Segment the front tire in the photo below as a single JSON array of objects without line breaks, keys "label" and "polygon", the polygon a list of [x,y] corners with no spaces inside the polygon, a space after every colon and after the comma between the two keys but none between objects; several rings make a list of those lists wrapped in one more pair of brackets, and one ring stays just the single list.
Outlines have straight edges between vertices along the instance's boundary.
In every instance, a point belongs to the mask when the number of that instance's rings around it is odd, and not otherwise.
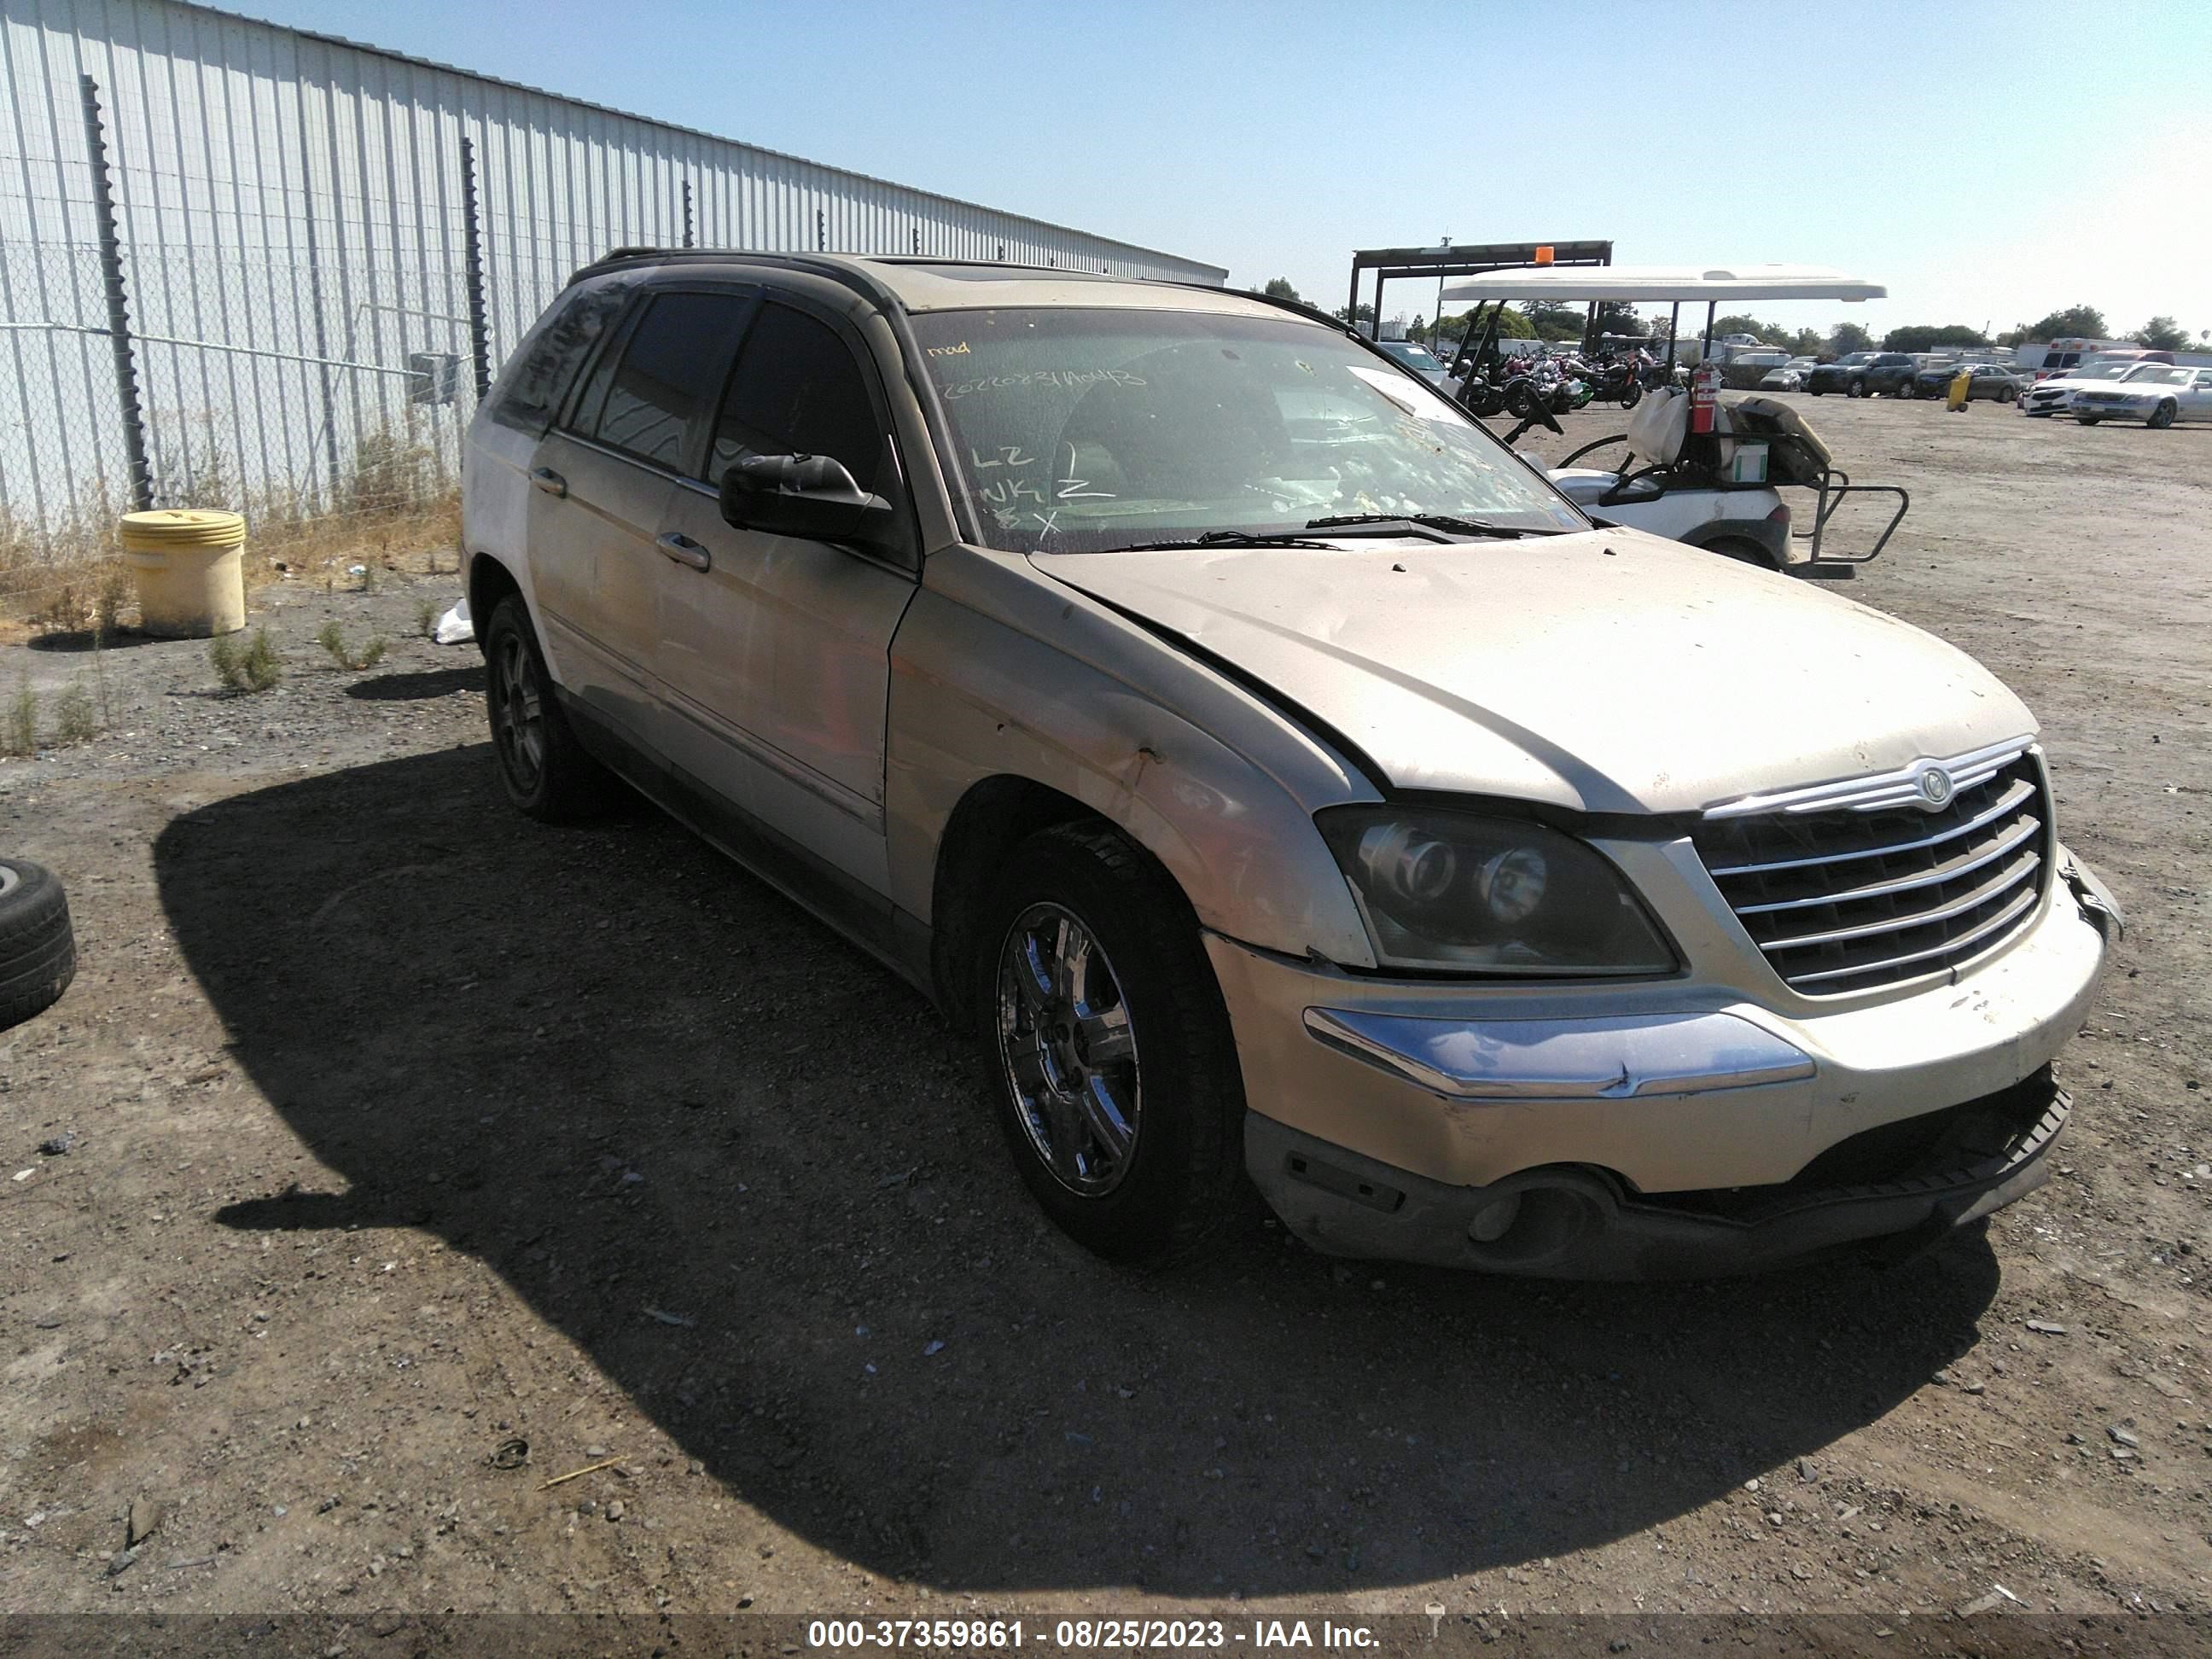
[{"label": "front tire", "polygon": [[1077,1243],[1109,1260],[1152,1266],[1189,1252],[1243,1208],[1243,1084],[1225,1010],[1189,903],[1164,871],[1109,826],[1073,823],[1043,831],[1017,847],[986,903],[975,936],[985,942],[975,989],[1000,1125],[1023,1181],[1046,1214]]},{"label": "front tire", "polygon": [[2162,430],[2170,428],[2173,423],[2178,412],[2178,407],[2173,402],[2161,402],[2144,423],[2151,429]]},{"label": "front tire", "polygon": [[2093,427],[2100,422],[2102,416],[2087,414],[2076,414],[2075,417],[2078,423],[2087,427]]},{"label": "front tire", "polygon": [[485,635],[487,711],[501,781],[511,803],[526,814],[544,823],[574,823],[600,816],[615,795],[612,776],[583,749],[561,707],[526,606],[520,594],[511,594],[496,605]]}]

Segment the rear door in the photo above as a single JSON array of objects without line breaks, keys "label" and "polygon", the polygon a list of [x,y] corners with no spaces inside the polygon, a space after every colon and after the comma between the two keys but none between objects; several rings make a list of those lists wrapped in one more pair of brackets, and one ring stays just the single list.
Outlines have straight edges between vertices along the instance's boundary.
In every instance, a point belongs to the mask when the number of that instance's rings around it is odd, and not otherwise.
[{"label": "rear door", "polygon": [[[676,762],[784,844],[877,895],[889,891],[884,820],[884,732],[891,639],[918,582],[918,542],[877,369],[849,323],[800,296],[772,293],[763,300],[728,379],[705,465],[668,498],[661,538],[677,555],[660,561],[658,613]],[[861,487],[894,502],[908,529],[903,553],[884,556],[821,542],[736,530],[722,520],[717,501],[721,472],[738,459],[761,453],[820,453],[842,461]]]},{"label": "rear door", "polygon": [[655,545],[670,494],[702,449],[714,398],[750,301],[740,290],[647,289],[586,376],[534,457],[530,530],[532,570],[543,623],[562,685],[634,740],[658,749],[665,737],[652,684],[658,636],[657,580],[664,556]]}]

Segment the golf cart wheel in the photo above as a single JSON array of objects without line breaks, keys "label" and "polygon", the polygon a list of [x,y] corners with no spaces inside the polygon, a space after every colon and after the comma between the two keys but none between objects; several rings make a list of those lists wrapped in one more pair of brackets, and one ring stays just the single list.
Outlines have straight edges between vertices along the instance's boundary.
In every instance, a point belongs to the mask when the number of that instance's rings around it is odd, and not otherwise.
[{"label": "golf cart wheel", "polygon": [[0,860],[0,1030],[21,1024],[58,1000],[74,976],[77,959],[68,904],[60,880],[40,866],[12,858]]},{"label": "golf cart wheel", "polygon": [[976,937],[988,942],[972,983],[1002,1128],[1024,1183],[1050,1218],[1078,1243],[1108,1258],[1152,1265],[1184,1254],[1244,1209],[1242,1081],[1224,1006],[1188,902],[1167,872],[1109,826],[1073,823],[1040,832],[1015,848],[981,913]]},{"label": "golf cart wheel", "polygon": [[1729,537],[1719,538],[1702,545],[1704,550],[1727,558],[1770,570],[1777,570],[1781,568],[1767,549],[1750,538]]},{"label": "golf cart wheel", "polygon": [[2146,422],[2146,426],[2152,429],[2162,430],[2171,427],[2173,423],[2178,412],[2177,404],[2169,399],[2160,403]]},{"label": "golf cart wheel", "polygon": [[484,635],[487,671],[487,711],[501,779],[511,803],[526,815],[548,823],[575,823],[601,815],[617,798],[612,776],[583,749],[558,701],[554,684],[521,597],[511,594],[495,608]]}]

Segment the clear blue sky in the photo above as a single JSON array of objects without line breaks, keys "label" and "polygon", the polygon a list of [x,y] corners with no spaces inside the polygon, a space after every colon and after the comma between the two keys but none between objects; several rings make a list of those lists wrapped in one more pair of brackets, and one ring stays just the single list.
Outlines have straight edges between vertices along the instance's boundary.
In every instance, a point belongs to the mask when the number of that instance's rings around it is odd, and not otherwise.
[{"label": "clear blue sky", "polygon": [[[1891,298],[1869,306],[1767,306],[1761,314],[1789,324],[1955,322],[2004,328],[2078,301],[2100,306],[2116,328],[2166,312],[2193,332],[2212,327],[2212,4],[2204,0],[1917,0],[1917,3],[1304,3],[825,0],[807,3],[703,0],[231,0],[239,9],[1225,265],[1239,287],[1286,275],[1307,296],[1340,305],[1352,247],[1609,236],[1623,263],[1777,261],[1837,265],[1887,284]],[[1405,309],[1431,310],[1434,295],[1406,287]]]}]

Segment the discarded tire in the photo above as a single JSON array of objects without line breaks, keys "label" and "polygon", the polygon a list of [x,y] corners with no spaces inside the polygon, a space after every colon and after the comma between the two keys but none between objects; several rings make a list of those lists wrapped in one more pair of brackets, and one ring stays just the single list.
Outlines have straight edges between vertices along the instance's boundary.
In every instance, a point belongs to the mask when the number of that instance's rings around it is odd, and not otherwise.
[{"label": "discarded tire", "polygon": [[0,858],[0,1030],[22,1024],[58,1000],[73,978],[76,963],[74,938],[65,896],[59,880],[41,866],[22,860]]}]

